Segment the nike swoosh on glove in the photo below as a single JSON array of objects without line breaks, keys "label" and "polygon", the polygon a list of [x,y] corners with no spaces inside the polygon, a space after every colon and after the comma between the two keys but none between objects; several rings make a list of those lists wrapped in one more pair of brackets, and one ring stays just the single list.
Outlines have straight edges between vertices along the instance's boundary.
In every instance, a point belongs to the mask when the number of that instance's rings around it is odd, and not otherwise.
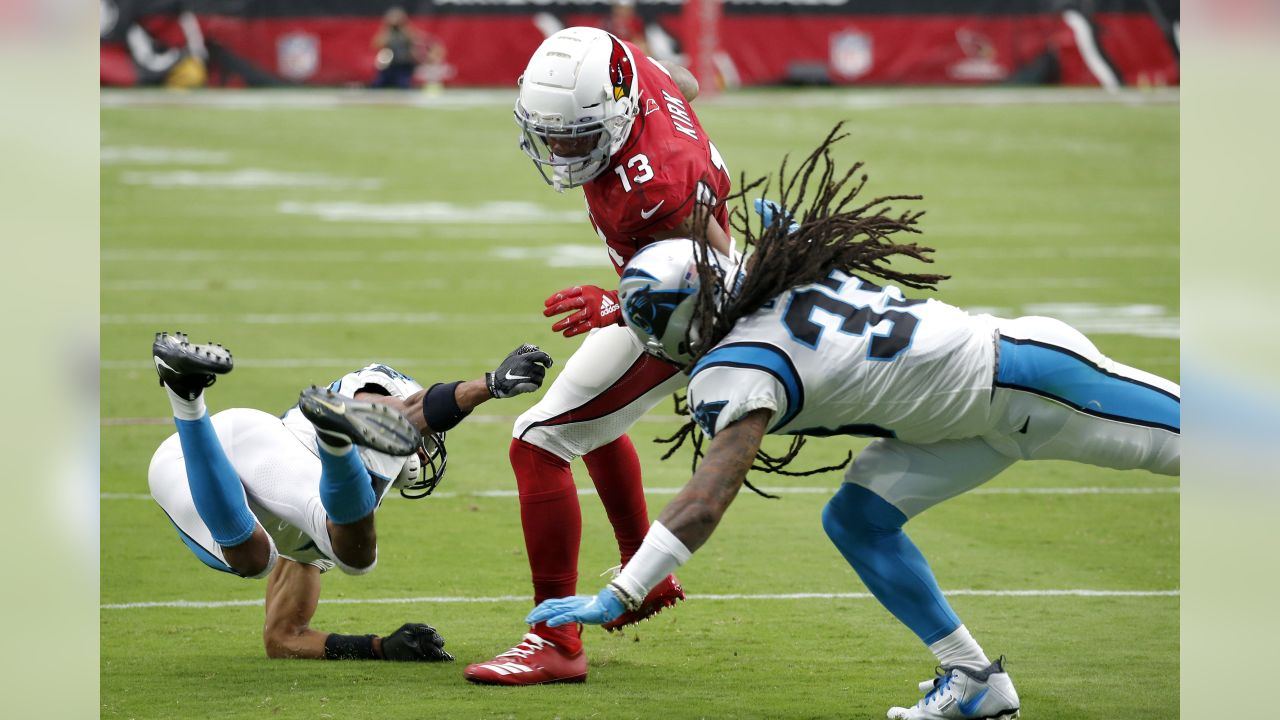
[{"label": "nike swoosh on glove", "polygon": [[524,344],[512,351],[502,362],[495,371],[484,374],[490,396],[494,398],[507,398],[537,390],[541,385],[545,377],[545,371],[553,365],[553,358],[533,344]]},{"label": "nike swoosh on glove", "polygon": [[607,586],[595,596],[576,596],[545,600],[535,608],[526,618],[526,623],[533,624],[545,621],[548,626],[554,627],[570,623],[580,623],[598,625],[612,621],[621,615],[625,609],[623,603]]},{"label": "nike swoosh on glove", "polygon": [[596,286],[587,285],[564,289],[552,295],[545,300],[544,316],[549,317],[569,312],[574,314],[559,320],[552,325],[552,331],[562,332],[566,338],[587,332],[592,329],[622,323],[621,311],[617,291],[608,291]]}]

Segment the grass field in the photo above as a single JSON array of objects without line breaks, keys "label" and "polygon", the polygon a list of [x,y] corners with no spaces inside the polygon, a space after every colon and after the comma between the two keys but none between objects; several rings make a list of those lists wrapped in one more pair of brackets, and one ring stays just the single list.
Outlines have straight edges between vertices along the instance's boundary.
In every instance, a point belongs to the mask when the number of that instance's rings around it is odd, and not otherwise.
[{"label": "grass field", "polygon": [[[439,495],[419,503],[389,500],[379,514],[380,562],[368,577],[328,574],[315,626],[344,633],[389,632],[405,621],[427,621],[442,630],[459,662],[436,666],[268,661],[260,642],[262,584],[211,572],[192,557],[146,492],[148,458],[172,428],[146,352],[154,330],[182,330],[233,348],[238,369],[209,392],[210,410],[246,405],[280,413],[299,392],[378,358],[425,382],[478,376],[519,342],[536,342],[563,360],[578,344],[551,334],[539,311],[546,294],[571,284],[616,282],[575,191],[556,196],[515,148],[508,98],[480,96],[445,107],[376,106],[322,102],[284,104],[136,106],[114,101],[102,110],[102,287],[101,714],[110,718],[689,717],[881,718],[888,705],[910,703],[935,662],[925,648],[873,600],[821,531],[818,514],[840,476],[753,479],[782,493],[779,502],[744,495],[707,545],[680,574],[692,600],[625,635],[586,632],[591,678],[585,685],[511,690],[468,686],[461,667],[514,644],[522,631],[528,581],[516,501],[506,457],[511,419],[534,399],[492,402],[449,437],[450,471]],[[841,158],[867,161],[873,193],[920,193],[938,270],[953,275],[938,296],[955,304],[1007,314],[1054,313],[1085,329],[1111,357],[1170,378],[1178,378],[1178,107],[1169,103],[1040,103],[894,102],[850,109],[835,95],[735,95],[695,106],[732,170],[753,177],[773,170],[785,152],[807,153],[838,119],[849,122]],[[982,489],[935,508],[907,526],[947,590],[962,618],[990,653],[1006,654],[1028,719],[1169,718],[1178,716],[1179,498],[1176,479],[1056,463],[1018,465]],[[660,408],[632,430],[645,464],[653,516],[688,477],[687,456],[663,464],[648,439],[673,429],[669,408]],[[594,592],[617,553],[598,499],[585,494],[581,592]],[[813,443],[801,463],[829,462],[862,441],[838,438]],[[177,600],[244,603],[217,607],[173,607]],[[1101,595],[1030,593],[1051,590],[1101,591]],[[764,598],[803,592],[841,597]]]}]

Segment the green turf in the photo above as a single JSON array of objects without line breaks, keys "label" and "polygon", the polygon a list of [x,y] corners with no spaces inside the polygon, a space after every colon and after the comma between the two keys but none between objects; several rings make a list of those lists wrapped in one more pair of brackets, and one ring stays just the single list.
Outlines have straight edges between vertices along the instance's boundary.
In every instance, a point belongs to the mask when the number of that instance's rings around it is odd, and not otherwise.
[{"label": "green turf", "polygon": [[[346,107],[315,109],[119,108],[102,112],[103,146],[202,149],[226,154],[222,165],[105,163],[102,170],[102,603],[259,599],[265,586],[207,570],[182,546],[159,508],[144,498],[149,455],[166,435],[167,405],[145,355],[152,331],[182,330],[229,345],[242,365],[208,394],[211,410],[244,405],[279,413],[311,382],[327,383],[359,361],[397,357],[397,367],[425,382],[477,376],[520,342],[535,341],[563,361],[578,343],[551,335],[539,313],[544,296],[566,285],[615,281],[587,221],[523,224],[333,222],[279,211],[283,203],[531,202],[549,212],[581,212],[579,193],[553,194],[517,150],[507,105],[474,108]],[[267,661],[260,647],[261,608],[101,610],[102,716],[115,718],[678,717],[882,717],[887,705],[909,703],[934,660],[874,599],[694,600],[621,637],[588,630],[591,681],[581,686],[510,690],[468,686],[460,677],[463,663],[487,658],[518,640],[527,602],[321,605],[315,625],[340,632],[389,632],[405,620],[439,626],[460,662],[431,667]],[[818,104],[800,109],[765,93],[698,109],[736,177],[772,171],[784,152],[806,153],[837,120],[849,121],[841,161],[867,160],[872,193],[922,193],[926,241],[938,248],[936,269],[954,276],[938,295],[953,303],[1018,314],[1048,303],[1140,307],[1175,320],[1178,314],[1178,109],[1171,105],[918,106],[849,110]],[[1175,590],[1179,587],[1178,494],[973,494],[942,504],[908,526],[947,590]],[[990,652],[1006,654],[1028,718],[1176,718],[1179,597],[962,597],[955,608]],[[472,494],[514,487],[505,455],[510,421],[532,397],[482,406],[482,419],[450,433],[449,495],[421,502],[389,501],[379,515],[380,566],[368,577],[325,576],[324,598],[494,597],[527,593],[528,579],[515,498]],[[787,493],[777,502],[744,495],[681,576],[691,594],[865,592],[818,525],[824,494]],[[989,485],[994,488],[1170,488],[1174,479],[1055,463],[1017,465]],[[247,168],[325,176],[340,186],[241,189],[140,186],[145,173],[224,172]],[[1121,330],[1090,335],[1112,358],[1177,379],[1178,341]],[[596,590],[596,573],[616,562],[613,540],[597,498],[585,496],[581,591]],[[634,429],[650,487],[673,488],[687,480],[687,461],[661,463],[650,438],[674,429],[659,416]],[[596,267],[553,267],[538,259],[511,260],[509,248],[545,251],[560,244],[597,250]],[[275,320],[300,314],[410,315],[413,323]],[[815,444],[801,464],[828,463],[862,442],[835,438]],[[756,481],[774,487],[838,486],[838,475]],[[653,515],[671,496],[650,495]],[[295,368],[288,358],[320,359]]]}]

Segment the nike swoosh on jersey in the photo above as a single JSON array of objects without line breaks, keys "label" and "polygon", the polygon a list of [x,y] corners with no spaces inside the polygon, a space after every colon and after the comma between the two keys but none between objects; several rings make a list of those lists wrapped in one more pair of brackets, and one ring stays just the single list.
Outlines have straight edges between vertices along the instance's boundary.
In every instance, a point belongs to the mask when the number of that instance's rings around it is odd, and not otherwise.
[{"label": "nike swoosh on jersey", "polygon": [[531,379],[530,376],[524,376],[512,375],[510,371],[506,372],[505,379],[510,380],[524,380]]},{"label": "nike swoosh on jersey", "polygon": [[978,706],[985,697],[989,691],[989,688],[985,688],[968,702],[964,702],[957,699],[957,705],[962,714],[966,716],[972,716],[977,710]]},{"label": "nike swoosh on jersey", "polygon": [[640,211],[640,214],[643,219],[649,219],[653,214],[657,212],[660,207],[666,202],[663,200],[656,205],[647,211],[643,210]]}]

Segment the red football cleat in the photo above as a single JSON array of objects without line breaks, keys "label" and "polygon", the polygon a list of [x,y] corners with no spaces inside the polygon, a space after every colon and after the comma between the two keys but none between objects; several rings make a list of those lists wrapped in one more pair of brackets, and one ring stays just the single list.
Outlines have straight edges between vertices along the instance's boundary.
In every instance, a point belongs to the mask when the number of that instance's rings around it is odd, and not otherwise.
[{"label": "red football cleat", "polygon": [[489,661],[468,665],[464,672],[466,679],[474,683],[497,685],[531,685],[562,682],[585,682],[587,675],[587,658],[581,649],[574,653],[568,653],[553,642],[530,631],[525,634],[521,643]]},{"label": "red football cleat", "polygon": [[686,596],[677,578],[673,575],[669,575],[649,592],[638,610],[626,612],[614,620],[601,626],[606,630],[611,632],[647,619],[657,614],[666,608],[674,606],[678,601],[684,600]]}]

